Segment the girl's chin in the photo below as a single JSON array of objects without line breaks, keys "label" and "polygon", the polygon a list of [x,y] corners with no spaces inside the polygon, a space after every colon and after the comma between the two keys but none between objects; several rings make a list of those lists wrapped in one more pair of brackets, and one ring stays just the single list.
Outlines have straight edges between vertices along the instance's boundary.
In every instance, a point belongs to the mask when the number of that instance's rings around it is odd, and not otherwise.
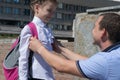
[{"label": "girl's chin", "polygon": [[48,23],[50,21],[45,21],[43,22]]},{"label": "girl's chin", "polygon": [[47,19],[43,21],[46,23],[49,22],[49,19]]},{"label": "girl's chin", "polygon": [[43,22],[45,22],[45,23],[49,21],[50,20],[44,19]]}]

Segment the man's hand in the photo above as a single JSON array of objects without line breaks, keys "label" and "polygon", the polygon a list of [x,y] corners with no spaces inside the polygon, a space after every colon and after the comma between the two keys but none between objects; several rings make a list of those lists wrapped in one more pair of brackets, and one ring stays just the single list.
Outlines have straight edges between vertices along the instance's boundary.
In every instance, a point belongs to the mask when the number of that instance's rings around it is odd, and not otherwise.
[{"label": "man's hand", "polygon": [[64,47],[62,44],[55,39],[54,38],[54,43],[52,45],[54,51],[58,53],[61,53],[61,47]]},{"label": "man's hand", "polygon": [[37,39],[35,38],[37,37],[31,37],[30,40],[29,49],[30,49],[35,52],[39,51],[41,48],[42,47],[43,47],[42,43]]}]

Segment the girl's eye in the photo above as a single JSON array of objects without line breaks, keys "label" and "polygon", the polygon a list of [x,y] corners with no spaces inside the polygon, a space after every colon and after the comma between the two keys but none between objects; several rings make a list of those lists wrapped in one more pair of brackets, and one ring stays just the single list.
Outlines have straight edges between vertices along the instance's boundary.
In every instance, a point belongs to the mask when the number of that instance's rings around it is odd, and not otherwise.
[{"label": "girl's eye", "polygon": [[49,9],[46,11],[51,12],[53,11]]}]

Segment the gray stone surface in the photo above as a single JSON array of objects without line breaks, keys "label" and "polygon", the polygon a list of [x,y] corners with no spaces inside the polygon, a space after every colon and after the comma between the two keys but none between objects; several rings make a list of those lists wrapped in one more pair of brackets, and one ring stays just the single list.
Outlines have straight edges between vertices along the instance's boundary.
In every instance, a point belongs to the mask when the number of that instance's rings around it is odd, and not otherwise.
[{"label": "gray stone surface", "polygon": [[84,14],[78,14],[76,15],[76,19],[74,21],[74,26],[75,34],[74,32],[75,40],[75,48],[74,48],[76,52],[84,55],[90,56],[97,52],[99,49],[91,43],[93,43],[92,32],[92,30],[94,26],[94,23],[97,17],[97,15],[89,15],[86,13],[82,13]]}]

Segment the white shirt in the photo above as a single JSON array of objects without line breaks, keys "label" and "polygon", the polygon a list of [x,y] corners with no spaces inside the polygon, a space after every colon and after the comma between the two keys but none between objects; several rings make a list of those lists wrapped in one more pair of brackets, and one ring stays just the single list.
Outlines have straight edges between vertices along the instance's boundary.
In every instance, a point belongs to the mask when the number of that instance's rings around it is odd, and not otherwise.
[{"label": "white shirt", "polygon": [[[27,80],[28,78],[28,61],[29,53],[30,51],[28,47],[29,45],[29,39],[32,35],[30,29],[28,25],[26,25],[23,29],[20,36],[21,37],[20,41],[20,45],[19,49],[20,53],[19,62],[19,79],[22,80]],[[54,80],[54,79],[51,67],[47,64],[43,58],[38,54],[34,53],[33,55],[32,64],[32,77],[34,78],[48,80]],[[38,38],[44,45],[49,51],[52,51],[52,48],[51,43],[53,43],[53,38],[54,38],[50,29],[51,28],[44,27],[46,26],[38,17],[34,17],[32,22],[35,24],[38,34]]]}]

